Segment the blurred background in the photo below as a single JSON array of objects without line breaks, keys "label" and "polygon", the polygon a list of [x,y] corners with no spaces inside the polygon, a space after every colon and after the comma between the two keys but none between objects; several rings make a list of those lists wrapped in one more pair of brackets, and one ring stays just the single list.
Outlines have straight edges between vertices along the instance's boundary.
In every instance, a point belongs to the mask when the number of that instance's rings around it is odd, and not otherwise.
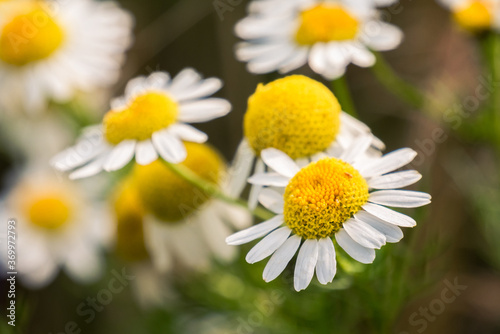
[{"label": "blurred background", "polygon": [[[266,262],[248,265],[243,258],[252,245],[243,246],[238,260],[232,265],[215,264],[210,272],[203,274],[176,272],[169,278],[171,294],[164,308],[143,309],[136,302],[131,289],[127,287],[99,310],[91,321],[77,313],[77,308],[107,287],[110,279],[128,265],[111,251],[107,255],[106,275],[96,283],[84,286],[78,285],[62,274],[48,287],[35,292],[18,285],[18,326],[13,330],[2,323],[0,333],[81,333],[66,328],[67,322],[75,322],[82,333],[204,333],[208,334],[243,333],[500,333],[500,225],[499,148],[482,119],[482,103],[465,114],[459,111],[491,77],[485,69],[480,39],[461,30],[450,20],[450,13],[433,0],[402,0],[399,4],[383,11],[386,20],[402,28],[406,39],[398,49],[384,54],[387,60],[399,75],[427,92],[430,98],[423,111],[417,110],[401,101],[381,85],[370,70],[350,66],[346,75],[360,117],[387,146],[387,151],[409,146],[420,153],[412,166],[424,175],[418,189],[433,194],[433,203],[428,207],[411,212],[418,222],[417,227],[405,230],[405,237],[401,243],[388,245],[378,252],[375,264],[353,268],[354,276],[339,273],[332,284],[325,286],[314,283],[305,291],[296,294],[291,283],[292,271],[268,285],[260,277]],[[248,97],[253,93],[258,83],[274,80],[278,75],[255,76],[246,71],[245,64],[236,61],[233,50],[237,39],[232,31],[235,23],[245,16],[247,1],[218,0],[231,8],[221,14],[215,9],[213,0],[120,0],[121,5],[136,16],[135,42],[129,53],[121,79],[109,95],[120,96],[128,79],[162,69],[174,75],[186,67],[193,67],[206,77],[214,76],[224,79],[224,88],[216,95],[229,99],[234,110],[226,117],[198,126],[209,135],[210,141],[230,161],[242,137],[242,123]],[[4,187],[11,183],[24,159],[15,148],[17,144],[6,131],[1,131],[0,171]],[[107,111],[106,98],[95,97],[95,123]],[[318,80],[323,80],[304,66],[297,71]]]}]

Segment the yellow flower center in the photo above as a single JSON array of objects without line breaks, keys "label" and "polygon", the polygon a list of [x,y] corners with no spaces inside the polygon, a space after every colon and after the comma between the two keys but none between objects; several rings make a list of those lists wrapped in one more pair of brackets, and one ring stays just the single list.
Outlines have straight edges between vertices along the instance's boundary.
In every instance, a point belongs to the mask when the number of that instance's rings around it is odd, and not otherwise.
[{"label": "yellow flower center", "polygon": [[339,5],[327,4],[321,4],[302,12],[300,16],[300,25],[296,33],[295,38],[298,44],[305,45],[312,45],[319,42],[341,41],[354,39],[358,33],[359,27],[359,22],[347,11]]},{"label": "yellow flower center", "polygon": [[169,126],[176,122],[178,114],[178,105],[175,101],[165,94],[160,92],[148,92],[137,97],[131,101],[125,110],[119,111],[109,111],[105,116],[103,121],[104,125],[105,137],[109,143],[115,145],[124,140],[131,139],[135,139],[140,141],[150,139],[153,133]]},{"label": "yellow flower center", "polygon": [[265,148],[274,147],[286,153],[294,159],[308,156],[324,150],[329,147],[335,139],[340,127],[340,116],[341,108],[337,100],[330,90],[321,83],[304,76],[294,75],[264,85],[260,84],[254,94],[249,98],[247,111],[244,120],[244,133],[249,143],[257,155]]},{"label": "yellow flower center", "polygon": [[149,256],[144,243],[144,239],[143,220],[145,213],[143,206],[136,191],[128,179],[118,190],[114,202],[114,210],[117,224],[116,237],[116,251],[119,256],[126,261],[133,262],[147,259]]},{"label": "yellow flower center", "polygon": [[47,195],[34,198],[27,204],[27,212],[31,223],[39,227],[50,230],[55,230],[66,224],[70,218],[72,210],[71,205],[63,198],[58,193],[53,195]]},{"label": "yellow flower center", "polygon": [[284,209],[285,221],[294,233],[304,238],[311,239],[330,237],[340,229],[347,220],[353,216],[367,201],[369,196],[367,183],[357,170],[347,163],[335,158],[325,158],[302,169],[292,178],[285,191],[284,198],[285,202]]},{"label": "yellow flower center", "polygon": [[454,13],[454,17],[457,23],[464,28],[473,31],[488,29],[490,28],[493,20],[492,14],[493,8],[493,3],[489,1],[485,0],[474,0],[464,7],[457,9]]},{"label": "yellow flower center", "polygon": [[53,18],[36,4],[35,8],[15,16],[4,26],[0,33],[0,59],[4,62],[16,66],[21,66],[47,58],[60,48],[64,41],[65,35],[63,30]]},{"label": "yellow flower center", "polygon": [[[210,199],[210,195],[200,190],[175,174],[162,162],[158,160],[146,166],[136,165],[133,174],[135,187],[137,188],[139,196],[147,210],[151,212],[159,219],[166,222],[177,222],[187,217]],[[180,164],[195,172],[200,178],[218,185],[223,167],[223,163],[219,154],[208,145],[192,143],[185,143],[188,154],[186,160]]]}]

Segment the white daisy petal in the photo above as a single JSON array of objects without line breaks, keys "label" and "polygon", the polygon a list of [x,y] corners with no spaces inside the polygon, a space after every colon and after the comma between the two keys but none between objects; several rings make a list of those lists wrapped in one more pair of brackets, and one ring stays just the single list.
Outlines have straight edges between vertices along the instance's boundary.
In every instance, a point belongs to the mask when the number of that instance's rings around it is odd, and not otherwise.
[{"label": "white daisy petal", "polygon": [[176,100],[181,102],[189,100],[197,99],[209,96],[213,94],[219,90],[222,86],[222,80],[215,78],[210,78],[203,80],[200,84],[196,86],[191,89],[186,89],[185,91],[175,94]]},{"label": "white daisy petal", "polygon": [[336,273],[336,255],[334,246],[331,237],[319,239],[318,244],[318,262],[316,266],[316,274],[318,281],[322,284],[327,284],[333,281]]},{"label": "white daisy petal", "polygon": [[419,181],[423,177],[420,173],[414,170],[408,170],[406,171],[396,172],[389,174],[374,177],[367,181],[370,188],[375,189],[389,189],[402,188],[413,184]]},{"label": "white daisy petal", "polygon": [[103,165],[103,169],[108,172],[115,171],[122,168],[126,165],[133,159],[135,152],[136,140],[124,140],[113,148]]},{"label": "white daisy petal", "polygon": [[140,165],[148,165],[154,161],[158,159],[158,153],[157,153],[155,148],[152,143],[149,139],[137,143],[136,150],[136,162]]},{"label": "white daisy petal", "polygon": [[290,72],[302,66],[307,63],[308,55],[309,51],[307,47],[303,47],[298,49],[294,52],[294,55],[282,63],[279,68],[279,73],[282,74]]},{"label": "white daisy petal", "polygon": [[391,224],[404,227],[412,227],[416,226],[416,222],[413,218],[377,204],[367,203],[362,206],[363,209],[374,216],[379,218]]},{"label": "white daisy petal", "polygon": [[226,100],[218,98],[211,98],[193,102],[183,103],[180,106],[179,121],[184,122],[191,123],[195,123],[204,122],[227,115],[231,110],[231,104]]},{"label": "white daisy petal", "polygon": [[169,132],[179,138],[185,141],[193,142],[198,143],[205,143],[208,139],[208,135],[201,131],[187,124],[177,123],[169,126]]},{"label": "white daisy petal", "polygon": [[374,65],[376,61],[376,59],[373,53],[369,51],[366,47],[359,43],[352,43],[351,46],[350,50],[352,63],[358,66],[363,67],[370,67]]},{"label": "white daisy petal", "polygon": [[277,215],[271,219],[236,233],[226,238],[226,243],[229,245],[239,245],[247,243],[259,238],[267,234],[280,226],[283,222],[283,215]]},{"label": "white daisy petal", "polygon": [[201,76],[198,72],[191,68],[186,68],[179,73],[172,81],[171,86],[170,84],[169,91],[175,96],[190,87],[198,83],[202,80]]},{"label": "white daisy petal", "polygon": [[366,23],[365,27],[365,31],[361,38],[364,43],[369,47],[374,50],[381,51],[386,51],[391,50],[397,47],[401,42],[403,38],[403,34],[401,30],[397,27],[393,25],[380,21],[374,21],[376,20]]},{"label": "white daisy petal", "polygon": [[238,147],[238,148],[231,167],[229,171],[229,177],[227,195],[234,197],[239,197],[245,187],[247,179],[250,174],[255,156],[247,141],[243,139]]},{"label": "white daisy petal", "polygon": [[275,279],[281,274],[295,254],[300,245],[301,241],[300,237],[296,235],[292,235],[291,237],[287,239],[285,243],[279,247],[269,260],[264,270],[263,274],[263,278],[265,282],[269,282]]},{"label": "white daisy petal", "polygon": [[348,233],[351,238],[363,247],[370,248],[380,249],[386,243],[386,239],[384,234],[375,229],[370,225],[361,221],[356,220],[355,218],[351,218],[346,222],[343,225],[344,230]]},{"label": "white daisy petal", "polygon": [[426,193],[414,191],[398,190],[382,190],[370,193],[369,202],[372,203],[394,207],[409,208],[413,208],[422,206],[431,203],[431,196]]},{"label": "white daisy petal", "polygon": [[186,149],[184,145],[180,139],[173,135],[167,130],[161,130],[153,133],[152,137],[152,141],[154,145],[160,156],[168,162],[176,164],[184,161],[187,155]]},{"label": "white daisy petal", "polygon": [[410,163],[416,156],[417,152],[409,148],[404,148],[392,152],[383,156],[383,157],[372,162],[367,164],[360,169],[360,173],[366,178],[380,175],[391,172]]},{"label": "white daisy petal", "polygon": [[294,287],[296,291],[300,291],[305,289],[310,283],[314,274],[315,269],[318,259],[318,241],[315,239],[307,239],[303,244],[299,252],[296,263],[294,275]]},{"label": "white daisy petal", "polygon": [[[256,207],[257,207],[259,195],[263,187],[260,185],[253,185],[250,190],[249,198],[248,201],[249,209],[254,211]],[[259,158],[258,157],[255,168],[255,173],[258,174],[262,173],[265,169],[265,165],[263,161]]]},{"label": "white daisy petal", "polygon": [[106,161],[107,157],[106,155],[102,155],[102,156],[84,166],[73,171],[69,176],[70,180],[75,180],[90,177],[96,175],[102,171],[103,169],[104,162]]},{"label": "white daisy petal", "polygon": [[357,158],[365,153],[371,145],[373,139],[373,135],[367,134],[356,139],[349,148],[345,150],[343,154],[339,158],[345,162],[352,163],[357,160]]},{"label": "white daisy petal", "polygon": [[281,65],[290,59],[293,58],[295,50],[295,46],[291,44],[286,44],[281,48],[274,51],[274,53],[267,54],[257,58],[253,59],[248,62],[247,67],[248,71],[255,74],[262,74],[271,72],[279,69]]},{"label": "white daisy petal", "polygon": [[287,177],[291,178],[300,170],[296,163],[287,155],[283,152],[277,149],[273,148],[266,148],[261,153],[261,158],[267,165],[280,174]]},{"label": "white daisy petal", "polygon": [[372,263],[375,258],[375,250],[373,249],[364,247],[354,241],[344,229],[340,229],[335,235],[336,240],[340,247],[354,259],[359,262],[366,264]]},{"label": "white daisy petal", "polygon": [[385,235],[387,242],[392,243],[398,242],[404,237],[402,230],[397,226],[386,222],[380,219],[365,211],[361,210],[353,216],[358,220],[368,224]]},{"label": "white daisy petal", "polygon": [[248,182],[252,184],[268,186],[285,187],[286,187],[289,182],[289,178],[277,173],[261,173],[251,176],[248,180]]},{"label": "white daisy petal", "polygon": [[284,203],[283,196],[276,191],[269,188],[265,188],[260,192],[258,198],[260,203],[265,207],[275,213],[279,214],[283,213],[284,207]]},{"label": "white daisy petal", "polygon": [[263,239],[250,250],[245,258],[248,263],[252,264],[260,261],[266,258],[275,252],[288,238],[291,232],[291,231],[288,227],[284,226],[272,232]]}]

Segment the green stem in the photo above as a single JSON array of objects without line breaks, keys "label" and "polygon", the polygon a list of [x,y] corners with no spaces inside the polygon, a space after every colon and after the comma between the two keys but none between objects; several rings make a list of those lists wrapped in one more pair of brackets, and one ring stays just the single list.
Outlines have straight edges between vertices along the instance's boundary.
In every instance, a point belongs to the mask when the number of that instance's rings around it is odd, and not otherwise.
[{"label": "green stem", "polygon": [[331,86],[334,93],[338,99],[343,111],[347,112],[349,114],[354,117],[358,118],[354,103],[351,96],[347,82],[344,75],[339,78],[332,81]]},{"label": "green stem", "polygon": [[[495,83],[500,80],[500,37],[498,34],[491,32],[485,39],[485,41],[483,49],[488,67],[488,69],[492,76],[492,82]],[[491,132],[494,136],[495,144],[500,148],[500,90],[496,89],[492,93],[490,102],[489,115],[492,127]]]},{"label": "green stem", "polygon": [[[188,168],[181,164],[173,164],[163,160],[163,161],[168,168],[177,175],[199,189],[212,196],[227,203],[239,206],[249,210],[248,206],[246,202],[242,200],[233,198],[225,194],[220,190],[218,186],[201,178],[195,173]],[[251,213],[256,217],[263,220],[269,220],[273,215],[268,210],[258,207]]]},{"label": "green stem", "polygon": [[381,54],[374,52],[376,58],[376,62],[372,69],[372,71],[380,82],[391,92],[405,102],[418,109],[421,109],[424,105],[426,99],[423,93],[418,89],[400,77],[385,60]]}]

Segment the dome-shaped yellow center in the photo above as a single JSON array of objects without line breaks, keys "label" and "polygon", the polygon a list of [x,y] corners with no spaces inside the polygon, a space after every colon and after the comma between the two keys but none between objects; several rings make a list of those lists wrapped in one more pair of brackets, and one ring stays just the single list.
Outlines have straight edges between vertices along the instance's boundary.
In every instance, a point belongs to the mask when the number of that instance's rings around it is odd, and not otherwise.
[{"label": "dome-shaped yellow center", "polygon": [[285,222],[292,230],[296,234],[304,238],[311,239],[330,237],[341,228],[345,222],[355,214],[367,202],[369,194],[367,183],[357,170],[347,163],[335,158],[325,158],[302,169],[292,178],[285,191],[284,197],[285,203],[284,208]]},{"label": "dome-shaped yellow center", "polygon": [[67,223],[71,217],[72,209],[71,205],[61,196],[57,194],[51,195],[50,194],[45,196],[36,197],[30,200],[27,204],[27,210],[29,219],[31,223],[39,227],[50,230],[58,229]]},{"label": "dome-shaped yellow center", "polygon": [[145,213],[143,206],[136,191],[128,179],[117,191],[114,203],[114,210],[117,224],[116,235],[116,242],[115,246],[117,254],[126,261],[133,262],[147,259],[149,256],[144,243],[144,239],[143,220]]},{"label": "dome-shaped yellow center", "polygon": [[358,33],[359,29],[359,21],[341,6],[333,4],[321,4],[304,11],[300,15],[300,25],[296,33],[295,38],[298,44],[305,45],[312,45],[319,42],[341,41],[354,39]]},{"label": "dome-shaped yellow center", "polygon": [[[145,166],[136,165],[133,173],[134,183],[140,198],[147,210],[151,212],[159,219],[166,222],[177,222],[187,217],[210,199],[210,195],[200,190],[175,174],[161,161],[157,160],[149,165]],[[223,163],[219,154],[207,144],[185,143],[187,151],[187,158],[181,164],[195,173],[201,178],[209,182],[218,184],[223,168]]]},{"label": "dome-shaped yellow center", "polygon": [[58,50],[64,41],[65,35],[63,30],[59,24],[45,11],[37,6],[30,6],[29,10],[13,17],[4,25],[0,33],[0,59],[4,62],[16,66],[22,66],[45,59]]},{"label": "dome-shaped yellow center", "polygon": [[324,150],[330,146],[335,139],[340,127],[340,116],[341,108],[337,100],[330,90],[321,83],[301,75],[293,75],[264,85],[260,84],[254,94],[249,98],[247,111],[244,120],[244,135],[255,152],[258,156],[263,149],[273,147],[284,152],[294,159],[308,156]]},{"label": "dome-shaped yellow center", "polygon": [[485,0],[472,0],[465,6],[458,8],[453,14],[456,21],[459,25],[468,30],[474,31],[483,30],[491,28],[492,23],[493,19],[492,13],[494,5],[491,1]]},{"label": "dome-shaped yellow center", "polygon": [[117,111],[110,111],[105,115],[103,123],[104,127],[105,137],[109,143],[115,145],[124,140],[131,139],[135,139],[141,141],[151,138],[153,133],[169,126],[176,122],[178,114],[178,104],[171,98],[164,93],[160,92],[149,92],[138,96],[131,101],[125,110]]}]

